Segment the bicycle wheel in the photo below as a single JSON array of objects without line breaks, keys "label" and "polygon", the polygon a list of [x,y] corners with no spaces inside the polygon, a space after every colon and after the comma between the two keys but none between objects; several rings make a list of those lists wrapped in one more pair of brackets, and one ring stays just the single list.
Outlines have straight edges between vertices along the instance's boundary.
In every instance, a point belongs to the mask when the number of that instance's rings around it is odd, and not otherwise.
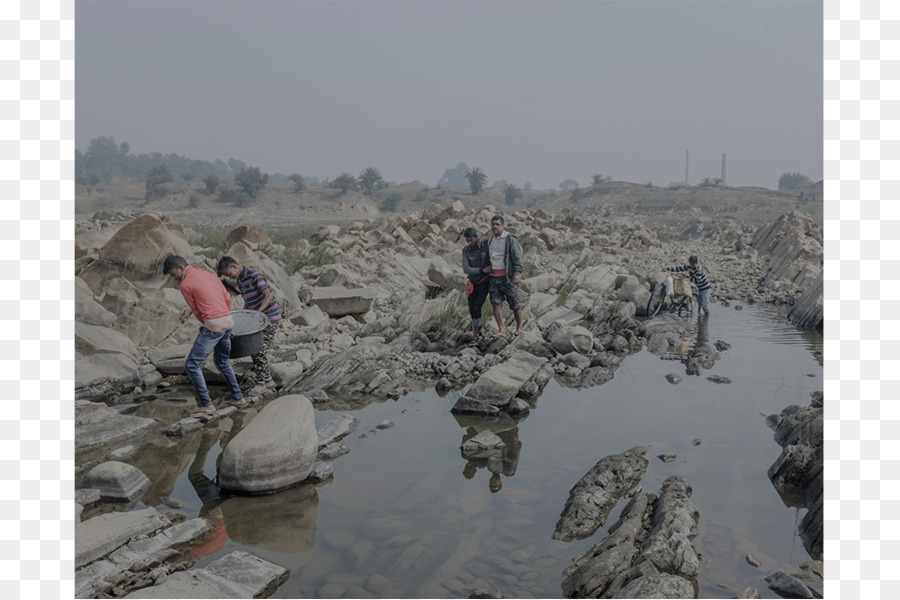
[{"label": "bicycle wheel", "polygon": [[647,305],[647,315],[652,316],[656,315],[662,307],[665,296],[665,286],[663,282],[660,282],[654,287]]},{"label": "bicycle wheel", "polygon": [[669,307],[668,312],[672,313],[676,313],[680,316],[682,310],[686,304],[687,296],[681,296],[681,297],[673,301]]}]

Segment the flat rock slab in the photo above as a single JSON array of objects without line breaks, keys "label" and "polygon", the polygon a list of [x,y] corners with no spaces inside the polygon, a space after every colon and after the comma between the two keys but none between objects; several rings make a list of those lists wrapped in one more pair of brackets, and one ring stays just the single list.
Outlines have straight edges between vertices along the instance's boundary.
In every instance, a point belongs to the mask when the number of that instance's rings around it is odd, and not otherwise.
[{"label": "flat rock slab", "polygon": [[169,526],[171,522],[153,507],[141,510],[124,513],[109,513],[92,518],[77,524],[75,530],[75,569],[83,566],[115,550],[129,541],[132,537],[150,533]]},{"label": "flat rock slab", "polygon": [[314,412],[311,402],[304,395],[287,395],[276,399],[265,406],[258,415],[233,438],[224,449],[219,474],[219,487],[233,491],[255,493],[279,490],[300,482],[309,475],[319,447]]},{"label": "flat rock slab", "polygon": [[342,439],[351,433],[359,423],[359,419],[349,414],[344,414],[336,418],[329,420],[317,429],[318,444],[319,450]]},{"label": "flat rock slab", "polygon": [[130,501],[136,499],[152,485],[149,479],[142,471],[131,465],[118,461],[108,461],[98,465],[89,471],[79,483],[79,488],[94,489],[98,490],[102,498],[106,499]]},{"label": "flat rock slab", "polygon": [[493,432],[489,430],[484,430],[467,440],[460,446],[464,456],[474,458],[497,454],[505,447],[504,442]]},{"label": "flat rock slab", "polygon": [[598,461],[572,488],[552,538],[567,541],[589,537],[606,522],[610,512],[619,500],[636,487],[645,473],[649,462],[645,456],[650,446],[638,446],[620,454],[607,456]]},{"label": "flat rock slab", "polygon": [[140,384],[141,378],[137,361],[123,354],[94,354],[76,360],[74,369],[75,389],[97,386],[106,383],[110,383],[121,389],[129,388]]},{"label": "flat rock slab", "polygon": [[144,433],[155,425],[156,421],[152,419],[120,414],[113,409],[100,402],[82,401],[75,401],[75,450],[79,451],[102,445],[115,443]]},{"label": "flat rock slab", "polygon": [[324,312],[333,317],[356,314],[365,314],[370,310],[377,295],[377,290],[371,287],[352,289],[339,286],[312,287],[312,294],[308,301],[308,305],[316,305]]},{"label": "flat rock slab", "polygon": [[[538,370],[547,362],[547,358],[539,357],[523,351],[516,351],[511,358],[507,361],[492,367],[487,371],[473,384],[464,398],[498,407],[502,407],[508,404],[517,394],[522,386],[531,379]],[[458,410],[455,405],[453,411]]]},{"label": "flat rock slab", "polygon": [[288,578],[289,570],[244,551],[235,551],[201,569],[179,572],[169,576],[158,585],[142,589],[128,594],[125,598],[169,599],[192,598],[248,598],[267,597]]}]

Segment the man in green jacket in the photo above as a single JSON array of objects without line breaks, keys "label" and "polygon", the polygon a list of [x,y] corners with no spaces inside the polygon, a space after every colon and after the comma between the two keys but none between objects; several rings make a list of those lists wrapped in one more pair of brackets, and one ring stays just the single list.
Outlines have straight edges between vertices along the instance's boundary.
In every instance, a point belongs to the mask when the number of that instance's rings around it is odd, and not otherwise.
[{"label": "man in green jacket", "polygon": [[491,230],[492,234],[488,241],[490,264],[484,268],[484,273],[490,273],[490,299],[499,331],[493,335],[498,338],[505,338],[506,334],[502,314],[501,306],[505,299],[509,304],[513,312],[517,327],[514,335],[518,336],[522,335],[522,311],[519,301],[517,292],[523,270],[522,251],[516,237],[504,231],[505,222],[503,216],[495,215],[491,220]]}]

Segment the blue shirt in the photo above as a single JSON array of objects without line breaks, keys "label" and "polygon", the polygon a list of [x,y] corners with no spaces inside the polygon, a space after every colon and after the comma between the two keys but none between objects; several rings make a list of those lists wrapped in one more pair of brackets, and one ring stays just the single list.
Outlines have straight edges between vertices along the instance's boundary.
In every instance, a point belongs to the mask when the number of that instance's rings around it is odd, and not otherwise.
[{"label": "blue shirt", "polygon": [[[257,310],[263,303],[264,299],[263,290],[271,289],[265,277],[259,270],[245,266],[240,278],[237,281],[238,288],[245,302],[245,310]],[[273,298],[273,302],[266,308],[264,312],[269,318],[272,323],[278,321],[282,318],[279,304]]]}]

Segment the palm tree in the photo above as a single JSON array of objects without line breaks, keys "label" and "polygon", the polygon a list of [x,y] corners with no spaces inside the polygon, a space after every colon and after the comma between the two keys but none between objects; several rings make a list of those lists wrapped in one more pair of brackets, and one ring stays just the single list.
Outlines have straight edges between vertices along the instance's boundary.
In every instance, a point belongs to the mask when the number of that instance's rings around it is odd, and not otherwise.
[{"label": "palm tree", "polygon": [[372,196],[384,181],[378,169],[374,167],[366,167],[361,173],[358,178],[359,185],[363,193],[368,196]]},{"label": "palm tree", "polygon": [[510,205],[514,204],[515,200],[523,196],[522,190],[518,188],[515,184],[508,184],[502,188],[504,195],[506,204]]},{"label": "palm tree", "polygon": [[465,176],[469,183],[472,195],[476,195],[485,188],[487,180],[487,175],[478,167],[467,169]]},{"label": "palm tree", "polygon": [[596,173],[591,175],[594,185],[600,184],[608,182],[612,180],[612,178],[608,176],[604,176],[600,173]]},{"label": "palm tree", "polygon": [[342,194],[346,193],[349,189],[356,189],[357,185],[357,180],[349,173],[344,172],[340,174],[331,182],[330,187],[340,189]]}]

